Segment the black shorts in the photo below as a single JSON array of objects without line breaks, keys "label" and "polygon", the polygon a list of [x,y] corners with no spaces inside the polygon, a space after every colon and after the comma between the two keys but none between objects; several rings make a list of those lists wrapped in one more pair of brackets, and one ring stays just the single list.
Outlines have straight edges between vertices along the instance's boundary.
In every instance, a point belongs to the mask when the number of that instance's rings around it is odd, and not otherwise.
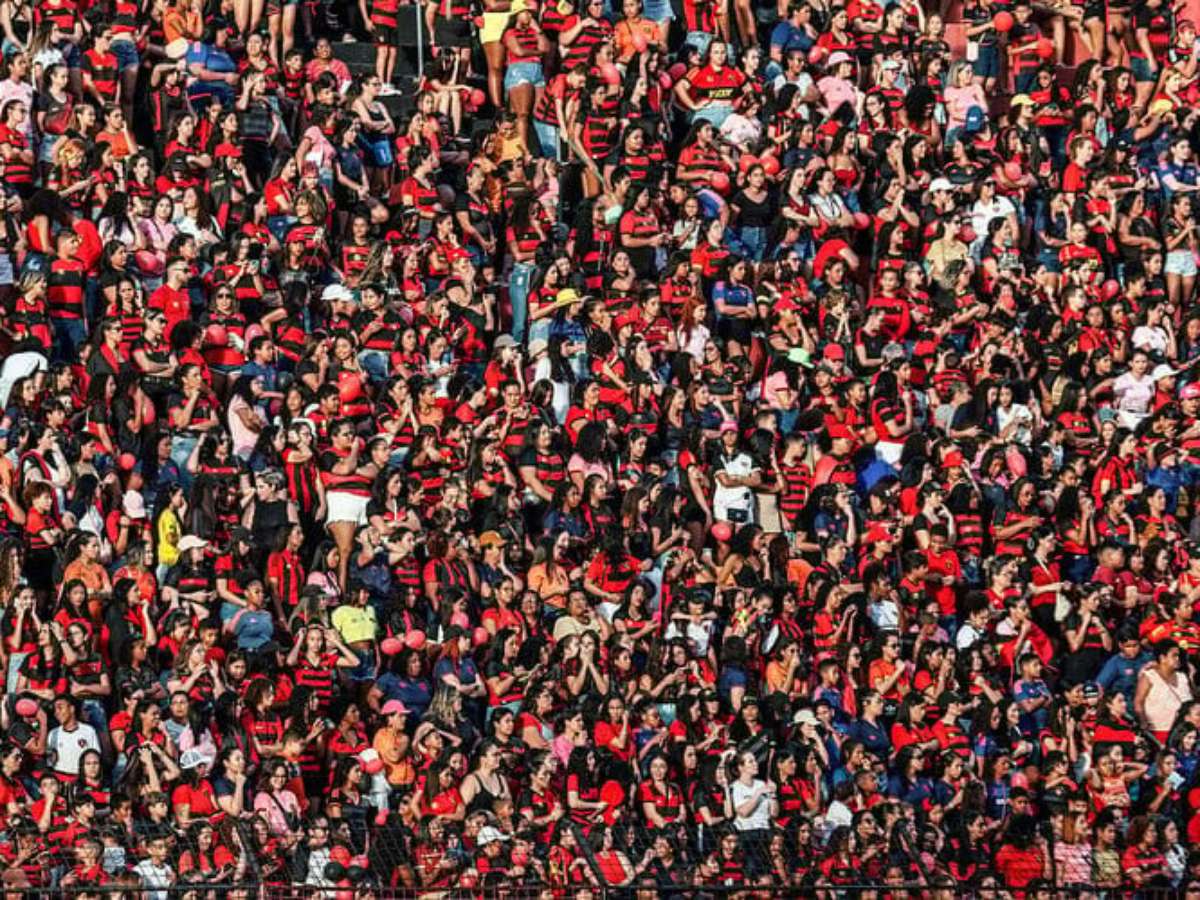
[{"label": "black shorts", "polygon": [[399,35],[397,26],[374,23],[372,34],[372,40],[374,44],[394,47],[399,45]]},{"label": "black shorts", "polygon": [[469,20],[460,18],[447,19],[439,16],[435,19],[434,36],[437,46],[459,48],[471,46],[473,34],[473,26]]}]

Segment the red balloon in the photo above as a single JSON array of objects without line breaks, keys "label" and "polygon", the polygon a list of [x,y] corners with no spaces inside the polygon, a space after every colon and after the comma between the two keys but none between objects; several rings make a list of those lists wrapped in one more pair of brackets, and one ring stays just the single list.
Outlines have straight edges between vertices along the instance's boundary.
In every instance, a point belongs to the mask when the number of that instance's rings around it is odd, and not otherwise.
[{"label": "red balloon", "polygon": [[620,72],[614,64],[608,63],[600,67],[600,76],[605,83],[612,86],[619,85],[621,80]]},{"label": "red balloon", "polygon": [[16,713],[23,717],[31,717],[36,715],[38,710],[38,704],[33,699],[26,697],[22,697],[16,701],[15,708]]},{"label": "red balloon", "polygon": [[978,237],[974,229],[969,226],[964,226],[959,231],[959,239],[963,242],[969,244],[973,244]]},{"label": "red balloon", "polygon": [[132,470],[137,463],[137,459],[133,454],[127,453],[123,453],[119,455],[117,462],[119,468],[123,470]]},{"label": "red balloon", "polygon": [[404,638],[405,645],[410,649],[419,650],[425,645],[427,637],[423,630],[417,630],[409,631]]},{"label": "red balloon", "polygon": [[473,635],[473,644],[477,647],[487,643],[490,637],[490,636],[487,630],[481,626],[477,626],[474,630]]},{"label": "red balloon", "polygon": [[600,800],[610,806],[615,806],[620,804],[625,799],[625,792],[620,783],[613,780],[608,780],[602,786],[600,792]]},{"label": "red balloon", "polygon": [[1118,281],[1112,279],[1108,279],[1101,285],[1101,295],[1106,301],[1116,298],[1121,292],[1121,286]]},{"label": "red balloon", "polygon": [[861,230],[870,227],[872,221],[870,216],[861,212],[857,212],[852,215],[855,228]]},{"label": "red balloon", "polygon": [[821,64],[828,54],[825,48],[818,46],[814,46],[810,51],[808,55],[808,62],[813,65],[817,65]]},{"label": "red balloon", "polygon": [[222,325],[214,323],[209,325],[205,333],[205,344],[209,346],[223,347],[228,345],[228,334],[226,328]]},{"label": "red balloon", "polygon": [[760,162],[759,158],[749,153],[743,153],[738,160],[738,167],[740,172],[745,173],[749,171],[752,167]]},{"label": "red balloon", "polygon": [[1021,181],[1024,175],[1024,171],[1021,165],[1013,160],[1004,164],[1003,168],[1003,172],[1006,178],[1011,182],[1017,182]]},{"label": "red balloon", "polygon": [[404,643],[395,637],[389,637],[382,640],[380,644],[380,651],[386,656],[393,656],[404,650]]},{"label": "red balloon", "polygon": [[1006,33],[1013,27],[1014,21],[1013,17],[1008,11],[999,11],[993,18],[992,23],[993,27],[997,32]]},{"label": "red balloon", "polygon": [[471,106],[477,109],[483,106],[486,101],[486,95],[483,90],[477,88],[471,90],[469,97]]},{"label": "red balloon", "polygon": [[667,71],[673,81],[679,81],[687,72],[687,67],[685,63],[681,62],[677,62],[671,65]]},{"label": "red balloon", "polygon": [[380,810],[375,817],[375,824],[378,826],[385,826],[387,823],[389,814],[387,810]]},{"label": "red balloon", "polygon": [[768,177],[773,177],[779,173],[781,169],[780,161],[774,156],[762,156],[760,160],[765,172]]},{"label": "red balloon", "polygon": [[338,383],[339,399],[344,402],[351,402],[363,395],[362,379],[356,372],[344,370],[339,374]]},{"label": "red balloon", "polygon": [[732,536],[732,528],[728,523],[722,522],[717,522],[712,525],[711,532],[713,538],[719,542],[728,542]]},{"label": "red balloon", "polygon": [[1037,55],[1044,60],[1048,60],[1054,56],[1055,50],[1053,42],[1049,39],[1045,38],[1040,38],[1037,44]]},{"label": "red balloon", "polygon": [[469,620],[465,613],[461,612],[455,612],[450,619],[450,624],[464,629],[469,627]]},{"label": "red balloon", "polygon": [[721,172],[716,172],[710,176],[710,184],[713,190],[723,194],[729,190],[730,186],[730,181],[727,175]]},{"label": "red balloon", "polygon": [[336,862],[346,867],[350,863],[351,855],[348,848],[344,846],[338,845],[333,848],[329,853],[330,860]]},{"label": "red balloon", "polygon": [[359,761],[363,771],[370,775],[376,774],[383,770],[383,762],[376,751],[372,749],[364,752]]}]

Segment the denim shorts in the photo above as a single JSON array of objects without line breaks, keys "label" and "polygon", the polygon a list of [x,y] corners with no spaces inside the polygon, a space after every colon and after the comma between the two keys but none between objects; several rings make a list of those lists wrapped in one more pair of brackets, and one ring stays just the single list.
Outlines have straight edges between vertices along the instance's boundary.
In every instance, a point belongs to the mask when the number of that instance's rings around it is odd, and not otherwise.
[{"label": "denim shorts", "polygon": [[1183,277],[1194,277],[1197,273],[1197,264],[1194,254],[1189,250],[1172,250],[1166,254],[1164,270],[1167,274],[1177,275]]},{"label": "denim shorts", "polygon": [[111,49],[117,60],[117,71],[123,71],[128,68],[139,66],[140,59],[135,42],[131,40],[120,39],[111,42]]},{"label": "denim shorts", "polygon": [[511,64],[506,71],[504,81],[505,91],[510,91],[522,84],[530,84],[536,87],[544,86],[545,81],[541,64],[537,61]]},{"label": "denim shorts", "polygon": [[1148,59],[1142,57],[1130,55],[1130,66],[1135,82],[1157,82],[1157,73],[1151,69]]},{"label": "denim shorts", "polygon": [[1000,74],[1000,56],[998,47],[994,45],[981,45],[978,50],[978,55],[972,66],[973,75],[984,78],[998,78]]}]

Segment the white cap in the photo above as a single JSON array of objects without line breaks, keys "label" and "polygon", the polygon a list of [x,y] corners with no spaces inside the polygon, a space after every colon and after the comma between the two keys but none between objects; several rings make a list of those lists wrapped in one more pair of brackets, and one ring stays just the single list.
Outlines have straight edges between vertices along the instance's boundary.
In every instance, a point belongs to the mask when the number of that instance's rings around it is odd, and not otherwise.
[{"label": "white cap", "polygon": [[202,764],[208,765],[210,768],[214,759],[198,749],[190,749],[183,752],[180,759],[180,767],[185,770],[195,768]]},{"label": "white cap", "polygon": [[493,842],[504,842],[509,840],[508,836],[495,827],[490,825],[486,825],[480,829],[477,838],[477,842],[480,847]]},{"label": "white cap", "polygon": [[343,285],[339,283],[334,283],[325,287],[322,293],[322,299],[331,302],[355,299],[353,293]]},{"label": "white cap", "polygon": [[1178,373],[1168,365],[1160,362],[1152,371],[1152,379],[1156,381],[1163,378],[1173,377]]},{"label": "white cap", "polygon": [[949,180],[943,177],[934,178],[929,187],[929,191],[933,192],[942,191],[953,191],[953,185]]},{"label": "white cap", "polygon": [[123,510],[126,516],[130,518],[137,519],[146,518],[147,516],[144,498],[141,493],[135,490],[130,490],[125,493],[123,499]]}]

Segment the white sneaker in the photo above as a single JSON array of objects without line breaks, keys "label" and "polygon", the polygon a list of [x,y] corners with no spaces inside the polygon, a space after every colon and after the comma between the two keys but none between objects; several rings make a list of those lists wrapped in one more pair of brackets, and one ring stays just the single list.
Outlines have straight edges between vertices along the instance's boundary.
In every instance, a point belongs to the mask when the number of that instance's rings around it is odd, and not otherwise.
[{"label": "white sneaker", "polygon": [[379,89],[379,96],[393,96],[399,93],[398,89],[393,84],[384,82]]}]

